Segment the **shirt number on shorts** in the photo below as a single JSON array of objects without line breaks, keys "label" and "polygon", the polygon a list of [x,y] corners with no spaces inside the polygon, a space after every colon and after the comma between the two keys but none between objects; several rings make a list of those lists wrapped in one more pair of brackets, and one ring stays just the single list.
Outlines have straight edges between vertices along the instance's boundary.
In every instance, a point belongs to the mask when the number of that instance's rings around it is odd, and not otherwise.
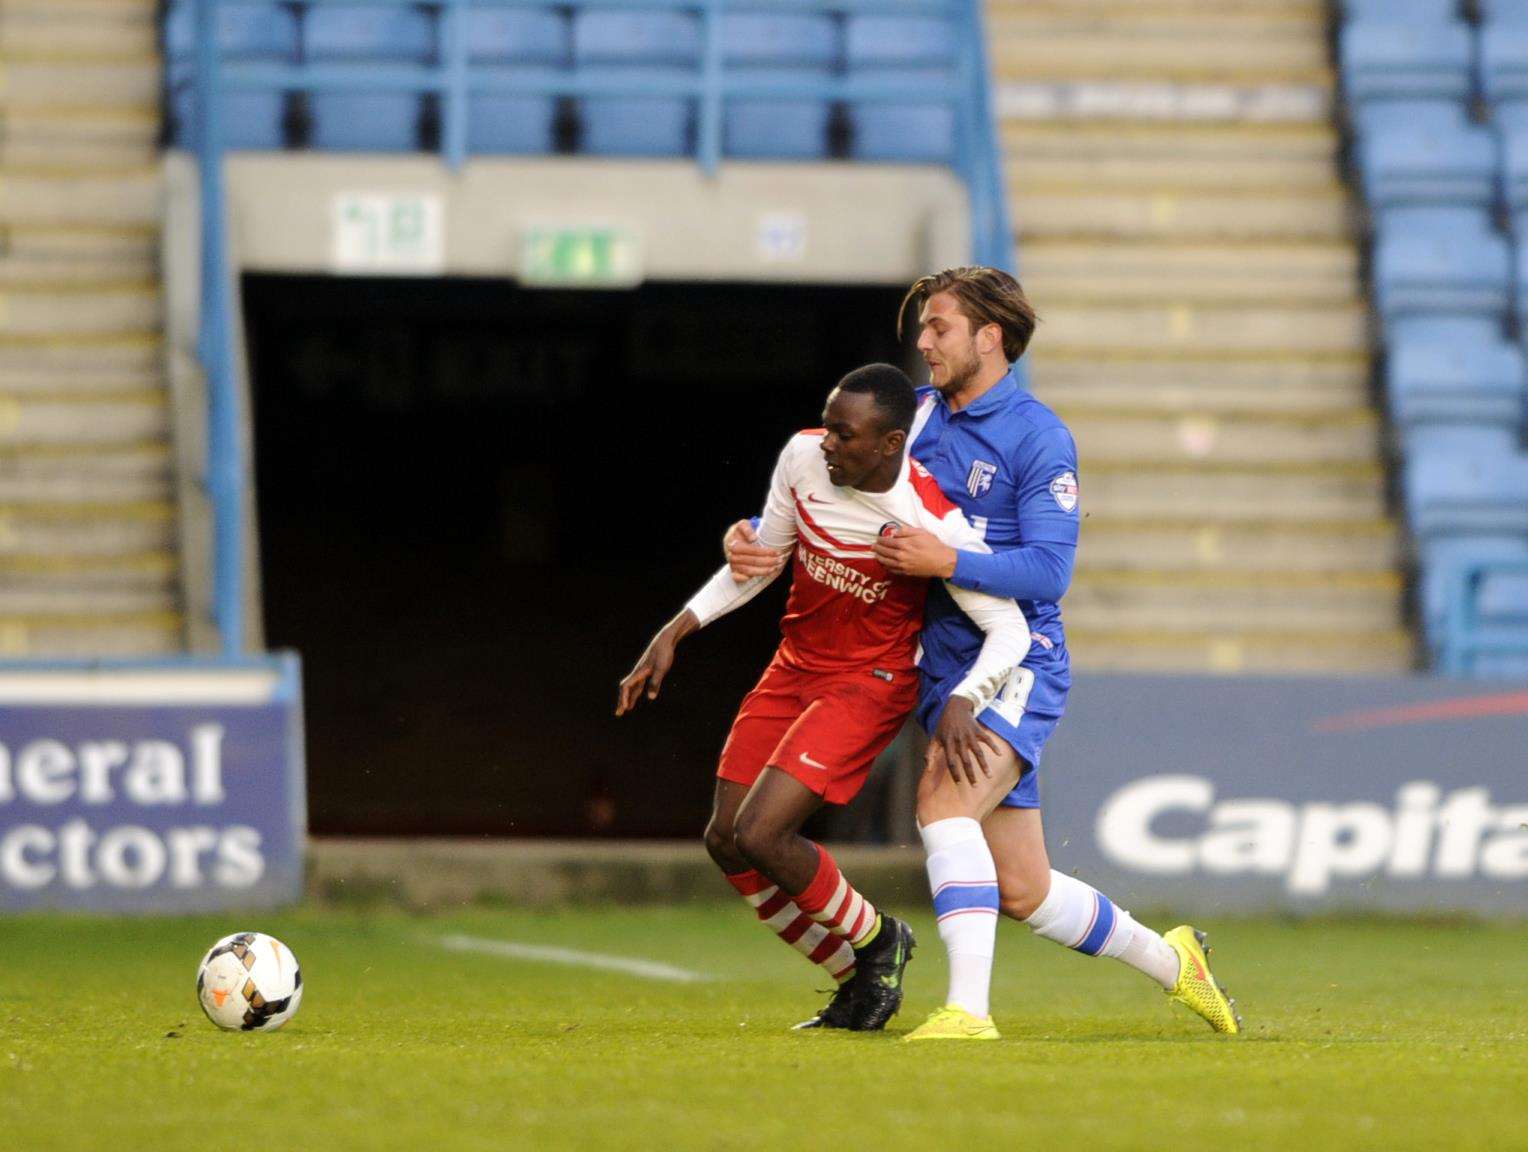
[{"label": "shirt number on shorts", "polygon": [[1013,727],[1018,727],[1026,709],[1027,703],[1035,682],[1035,674],[1031,669],[1019,667],[1012,672],[989,706]]}]

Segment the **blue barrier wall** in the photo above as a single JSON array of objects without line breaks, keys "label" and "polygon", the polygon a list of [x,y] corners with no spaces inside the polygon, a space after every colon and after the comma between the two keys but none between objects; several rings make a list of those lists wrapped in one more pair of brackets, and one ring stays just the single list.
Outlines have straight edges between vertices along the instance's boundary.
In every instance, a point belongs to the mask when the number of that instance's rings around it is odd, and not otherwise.
[{"label": "blue barrier wall", "polygon": [[128,911],[187,911],[268,906],[297,900],[301,892],[306,821],[299,667],[295,656],[239,665],[0,670],[0,910],[57,909]]}]

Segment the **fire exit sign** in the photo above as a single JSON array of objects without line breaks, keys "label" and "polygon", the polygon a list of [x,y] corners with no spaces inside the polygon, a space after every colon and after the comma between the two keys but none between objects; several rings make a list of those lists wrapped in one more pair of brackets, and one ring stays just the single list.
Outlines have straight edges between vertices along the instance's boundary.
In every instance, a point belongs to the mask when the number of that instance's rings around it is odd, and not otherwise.
[{"label": "fire exit sign", "polygon": [[606,226],[532,226],[524,232],[522,241],[521,278],[526,284],[569,287],[630,287],[642,280],[641,248],[638,236],[630,230]]}]

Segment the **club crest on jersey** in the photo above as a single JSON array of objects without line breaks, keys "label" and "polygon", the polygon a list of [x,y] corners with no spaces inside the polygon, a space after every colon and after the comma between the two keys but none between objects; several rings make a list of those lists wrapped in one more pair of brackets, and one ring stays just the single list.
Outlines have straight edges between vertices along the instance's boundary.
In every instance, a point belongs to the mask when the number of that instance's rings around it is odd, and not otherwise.
[{"label": "club crest on jersey", "polygon": [[1051,483],[1049,489],[1058,506],[1065,512],[1070,513],[1077,508],[1079,500],[1079,487],[1077,479],[1074,473],[1067,471],[1056,477]]},{"label": "club crest on jersey", "polygon": [[997,465],[979,460],[975,460],[967,476],[966,487],[972,497],[979,497],[987,492],[990,488],[997,469]]},{"label": "club crest on jersey", "polygon": [[894,536],[899,531],[901,526],[896,521],[887,521],[881,525],[877,533],[878,537],[884,538]]}]

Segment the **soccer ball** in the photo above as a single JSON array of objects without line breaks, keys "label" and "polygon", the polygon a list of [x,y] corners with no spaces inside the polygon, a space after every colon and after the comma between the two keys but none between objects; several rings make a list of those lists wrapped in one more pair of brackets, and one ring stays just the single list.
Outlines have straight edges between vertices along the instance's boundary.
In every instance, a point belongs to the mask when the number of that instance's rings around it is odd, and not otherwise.
[{"label": "soccer ball", "polygon": [[210,1020],[221,1029],[245,1031],[278,1029],[296,1013],[302,998],[302,976],[295,956],[286,946],[269,935],[247,932],[227,936],[215,943],[202,959],[197,972],[196,989],[199,1003]]}]

